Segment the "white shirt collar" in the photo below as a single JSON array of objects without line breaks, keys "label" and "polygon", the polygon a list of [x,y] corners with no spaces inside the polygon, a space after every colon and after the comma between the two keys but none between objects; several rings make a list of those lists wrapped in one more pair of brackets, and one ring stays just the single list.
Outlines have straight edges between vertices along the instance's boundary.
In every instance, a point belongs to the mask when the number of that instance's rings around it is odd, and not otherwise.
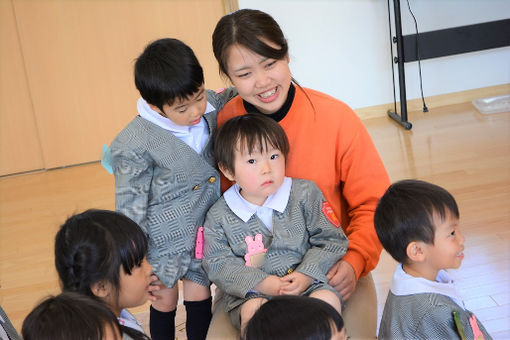
[{"label": "white shirt collar", "polygon": [[435,293],[447,296],[453,299],[457,304],[463,308],[465,308],[463,300],[456,288],[454,281],[445,270],[440,270],[436,278],[436,281],[432,281],[424,278],[414,277],[406,273],[403,269],[400,263],[396,268],[394,272],[390,289],[393,294],[402,296],[403,295],[407,295],[423,293]]},{"label": "white shirt collar", "polygon": [[[139,98],[137,104],[138,113],[143,118],[164,129],[169,131],[178,138],[192,148],[198,153],[200,153],[206,144],[209,138],[209,131],[208,126],[203,116],[198,124],[191,126],[182,126],[176,124],[171,120],[162,116],[157,112],[151,109],[147,102],[143,98]],[[215,110],[215,109],[208,101],[204,115]]]},{"label": "white shirt collar", "polygon": [[[245,222],[246,222],[255,214],[260,207],[249,202],[240,195],[240,188],[236,182],[235,184],[228,189],[224,194],[225,201],[231,210],[240,218]],[[281,213],[285,210],[289,200],[292,183],[292,179],[286,176],[282,184],[275,193],[267,198],[262,207],[270,208]]]},{"label": "white shirt collar", "polygon": [[[137,106],[138,112],[141,117],[159,126],[164,129],[168,130],[172,132],[181,133],[190,133],[191,129],[195,127],[202,126],[205,124],[203,116],[200,123],[193,126],[184,126],[178,125],[169,119],[162,116],[157,112],[151,109],[147,102],[143,98],[139,98],[137,102]],[[204,115],[215,110],[215,108],[208,101]]]},{"label": "white shirt collar", "polygon": [[135,317],[128,311],[124,309],[122,310],[121,311],[120,315],[118,318],[119,324],[136,330],[144,334],[146,334],[145,333],[141,325]]}]

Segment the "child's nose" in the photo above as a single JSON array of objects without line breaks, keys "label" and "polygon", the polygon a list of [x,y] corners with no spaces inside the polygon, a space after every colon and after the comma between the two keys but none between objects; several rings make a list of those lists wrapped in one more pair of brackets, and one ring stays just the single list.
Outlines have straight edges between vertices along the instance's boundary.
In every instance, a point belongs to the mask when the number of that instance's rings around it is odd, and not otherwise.
[{"label": "child's nose", "polygon": [[271,171],[271,166],[269,161],[263,161],[261,165],[261,172],[265,174],[266,173],[272,172]]},{"label": "child's nose", "polygon": [[145,272],[149,275],[151,275],[153,271],[153,269],[150,263],[145,259],[144,258],[143,266],[144,264]]},{"label": "child's nose", "polygon": [[462,244],[464,244],[465,238],[464,236],[460,230],[457,230],[457,234],[459,238],[459,242]]}]

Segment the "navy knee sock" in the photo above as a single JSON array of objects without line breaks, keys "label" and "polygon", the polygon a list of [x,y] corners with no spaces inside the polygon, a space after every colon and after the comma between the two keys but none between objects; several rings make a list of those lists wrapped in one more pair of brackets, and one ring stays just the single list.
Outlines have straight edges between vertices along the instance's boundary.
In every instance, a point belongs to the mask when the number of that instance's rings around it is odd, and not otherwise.
[{"label": "navy knee sock", "polygon": [[186,308],[186,331],[188,340],[202,340],[206,339],[207,333],[212,316],[211,308],[212,306],[212,297],[209,297],[208,299],[200,301],[183,301]]},{"label": "navy knee sock", "polygon": [[149,322],[151,337],[152,340],[175,340],[175,322],[176,310],[168,312],[162,312],[157,310],[150,306],[150,320]]}]

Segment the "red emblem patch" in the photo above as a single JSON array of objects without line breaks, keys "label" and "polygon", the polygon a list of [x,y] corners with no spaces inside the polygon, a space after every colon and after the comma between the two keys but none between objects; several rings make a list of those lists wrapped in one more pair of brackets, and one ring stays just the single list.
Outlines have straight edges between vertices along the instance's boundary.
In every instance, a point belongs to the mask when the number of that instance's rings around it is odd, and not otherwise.
[{"label": "red emblem patch", "polygon": [[327,201],[324,201],[322,204],[322,211],[326,217],[335,227],[339,228],[340,226],[340,221],[339,221],[330,205]]}]

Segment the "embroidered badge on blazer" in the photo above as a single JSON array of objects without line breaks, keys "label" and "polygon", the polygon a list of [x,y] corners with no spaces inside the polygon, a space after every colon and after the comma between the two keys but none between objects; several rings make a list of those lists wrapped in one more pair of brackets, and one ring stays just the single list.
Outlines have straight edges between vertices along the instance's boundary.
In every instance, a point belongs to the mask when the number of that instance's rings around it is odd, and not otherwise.
[{"label": "embroidered badge on blazer", "polygon": [[254,240],[250,235],[246,236],[245,241],[247,245],[247,252],[244,257],[246,266],[258,268],[262,266],[264,262],[265,254],[267,250],[264,247],[262,240],[262,234],[258,233],[260,234],[256,234]]},{"label": "embroidered badge on blazer", "polygon": [[340,226],[340,221],[339,221],[330,205],[327,201],[323,201],[322,206],[322,211],[327,219],[337,228],[341,227]]}]

